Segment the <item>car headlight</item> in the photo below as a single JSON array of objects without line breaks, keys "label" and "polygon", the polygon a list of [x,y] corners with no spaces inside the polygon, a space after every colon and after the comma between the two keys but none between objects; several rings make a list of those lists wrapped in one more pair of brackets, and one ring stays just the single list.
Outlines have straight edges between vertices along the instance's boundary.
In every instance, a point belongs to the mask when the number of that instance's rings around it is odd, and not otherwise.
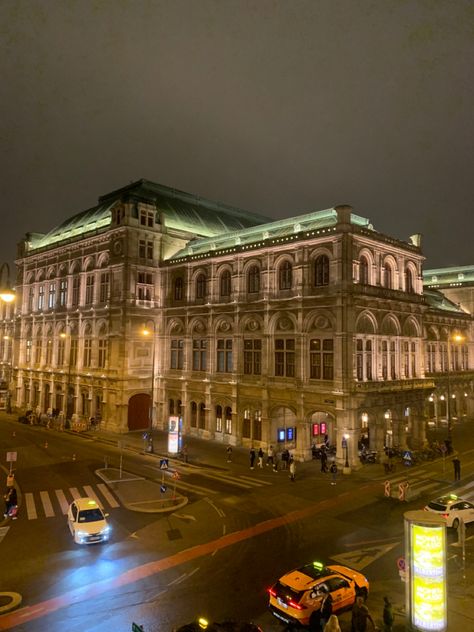
[{"label": "car headlight", "polygon": [[106,534],[110,533],[111,529],[112,528],[108,525],[102,529],[101,534]]},{"label": "car headlight", "polygon": [[76,532],[77,536],[82,537],[87,537],[88,535],[88,533],[84,531],[79,530]]}]

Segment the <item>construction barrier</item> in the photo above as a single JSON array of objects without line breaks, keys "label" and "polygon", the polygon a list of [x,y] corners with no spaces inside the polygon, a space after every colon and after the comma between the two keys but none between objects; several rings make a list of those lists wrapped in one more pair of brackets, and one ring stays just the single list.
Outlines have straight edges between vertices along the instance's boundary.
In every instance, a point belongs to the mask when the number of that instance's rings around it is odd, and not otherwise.
[{"label": "construction barrier", "polygon": [[398,497],[400,501],[406,501],[409,488],[409,484],[407,480],[403,482],[399,483],[398,490]]},{"label": "construction barrier", "polygon": [[385,497],[391,497],[391,484],[389,480],[386,480],[384,484],[384,493]]}]

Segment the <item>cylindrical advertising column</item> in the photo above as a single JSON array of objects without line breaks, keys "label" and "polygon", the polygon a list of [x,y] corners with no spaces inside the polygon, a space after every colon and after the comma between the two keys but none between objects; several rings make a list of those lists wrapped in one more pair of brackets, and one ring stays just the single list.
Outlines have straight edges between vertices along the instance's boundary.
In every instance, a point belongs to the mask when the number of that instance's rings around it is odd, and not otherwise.
[{"label": "cylindrical advertising column", "polygon": [[407,576],[406,587],[406,598],[407,628],[412,631],[423,632],[445,632],[447,628],[447,613],[446,524],[443,518],[425,511],[408,511],[404,514],[405,526],[405,549]]}]

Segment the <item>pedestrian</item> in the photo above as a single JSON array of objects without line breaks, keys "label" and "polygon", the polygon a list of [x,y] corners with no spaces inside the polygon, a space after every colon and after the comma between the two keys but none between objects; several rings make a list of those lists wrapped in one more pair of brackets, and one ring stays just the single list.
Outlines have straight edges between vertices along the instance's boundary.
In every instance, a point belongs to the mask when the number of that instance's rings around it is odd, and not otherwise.
[{"label": "pedestrian", "polygon": [[17,494],[16,489],[14,486],[7,488],[6,492],[4,496],[5,504],[5,510],[4,517],[11,515],[13,511],[17,506]]},{"label": "pedestrian", "polygon": [[324,630],[326,624],[329,620],[332,614],[333,605],[333,601],[331,595],[327,589],[323,595],[320,607],[321,619],[321,629]]},{"label": "pedestrian", "polygon": [[321,448],[321,471],[322,473],[326,473],[327,471],[327,456],[326,452],[324,448]]},{"label": "pedestrian", "polygon": [[278,454],[275,454],[274,458],[273,467],[273,472],[278,472]]},{"label": "pedestrian", "polygon": [[372,617],[367,607],[364,603],[364,598],[360,595],[356,597],[356,601],[352,609],[352,632],[366,632],[367,628],[367,621],[370,621],[374,630],[375,630],[375,625]]},{"label": "pedestrian", "polygon": [[336,485],[336,481],[337,475],[338,470],[337,465],[335,461],[333,461],[330,467],[330,472],[332,477],[331,484],[332,485]]},{"label": "pedestrian", "polygon": [[274,459],[274,452],[273,447],[271,444],[268,449],[266,465],[273,465]]},{"label": "pedestrian", "polygon": [[227,461],[228,463],[232,462],[232,447],[229,445],[226,450],[227,457]]},{"label": "pedestrian", "polygon": [[285,448],[282,452],[281,459],[282,465],[282,469],[287,471],[289,459],[289,452],[287,448]]},{"label": "pedestrian", "polygon": [[250,469],[253,470],[256,456],[256,453],[254,448],[253,445],[250,449],[249,455],[250,463]]},{"label": "pedestrian", "polygon": [[394,621],[394,617],[392,605],[388,597],[386,596],[384,597],[383,620],[384,628],[384,632],[392,632],[392,629]]},{"label": "pedestrian", "polygon": [[456,456],[452,461],[454,468],[454,479],[455,481],[459,481],[461,477],[461,463],[458,457]]},{"label": "pedestrian", "polygon": [[323,629],[323,632],[341,632],[341,628],[340,627],[338,618],[335,614],[331,614],[328,621],[327,622]]},{"label": "pedestrian", "polygon": [[290,474],[289,477],[292,482],[296,481],[295,480],[296,468],[296,463],[293,457],[291,455],[290,457],[289,466],[289,470]]},{"label": "pedestrian", "polygon": [[259,468],[263,468],[263,463],[264,453],[262,448],[260,447],[257,454],[258,454],[258,466]]}]

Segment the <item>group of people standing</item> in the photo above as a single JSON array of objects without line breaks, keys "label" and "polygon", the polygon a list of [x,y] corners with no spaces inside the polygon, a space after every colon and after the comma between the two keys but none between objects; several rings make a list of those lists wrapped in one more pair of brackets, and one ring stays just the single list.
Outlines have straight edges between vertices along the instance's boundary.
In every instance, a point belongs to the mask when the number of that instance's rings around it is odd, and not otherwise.
[{"label": "group of people standing", "polygon": [[[295,460],[286,447],[281,453],[280,457],[282,470],[288,470],[290,478],[293,482],[295,480],[296,470],[296,464]],[[250,469],[255,469],[255,463],[257,463],[257,467],[263,469],[265,458],[265,454],[261,446],[257,452],[253,446],[249,450]],[[272,445],[270,445],[267,452],[265,465],[272,468],[274,472],[279,472],[279,458]]]},{"label": "group of people standing", "polygon": [[[316,614],[317,616],[312,622],[311,629],[315,632],[341,632],[338,616],[332,613],[333,606],[331,594],[324,591],[321,602],[320,607]],[[351,618],[351,632],[367,632],[368,628],[369,621],[373,631],[378,629],[375,624],[371,614],[368,608],[364,602],[363,596],[358,595],[352,609]],[[384,632],[392,632],[394,621],[393,607],[388,597],[384,597],[384,605],[382,617]]]}]

